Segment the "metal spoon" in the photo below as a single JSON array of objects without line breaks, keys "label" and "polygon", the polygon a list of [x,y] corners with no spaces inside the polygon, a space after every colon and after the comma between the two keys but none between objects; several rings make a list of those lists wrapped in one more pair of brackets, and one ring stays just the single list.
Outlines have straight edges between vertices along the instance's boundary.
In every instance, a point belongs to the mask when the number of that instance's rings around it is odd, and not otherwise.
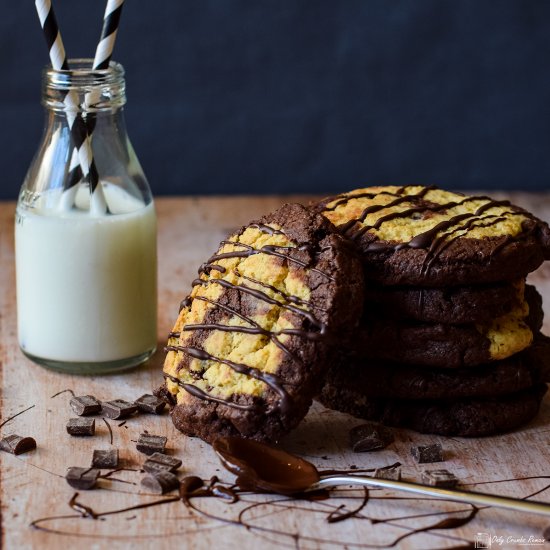
[{"label": "metal spoon", "polygon": [[224,467],[237,476],[237,485],[246,490],[261,490],[288,495],[318,490],[339,485],[357,485],[386,488],[471,504],[497,507],[550,516],[550,503],[523,500],[511,497],[441,488],[403,481],[398,481],[351,475],[331,475],[323,478],[314,465],[300,457],[258,442],[236,437],[226,437],[215,440],[213,447]]}]

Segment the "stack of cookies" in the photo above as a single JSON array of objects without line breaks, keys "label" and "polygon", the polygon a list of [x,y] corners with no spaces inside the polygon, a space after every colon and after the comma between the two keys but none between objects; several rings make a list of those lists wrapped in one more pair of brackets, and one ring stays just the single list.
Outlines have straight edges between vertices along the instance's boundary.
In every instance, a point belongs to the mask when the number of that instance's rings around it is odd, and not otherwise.
[{"label": "stack of cookies", "polygon": [[349,348],[328,372],[320,400],[327,406],[364,418],[429,433],[464,436],[482,436],[511,430],[531,420],[537,413],[546,388],[547,365],[550,349],[547,338],[540,333],[543,318],[542,301],[535,288],[525,283],[526,276],[550,256],[550,230],[547,224],[506,201],[496,201],[484,196],[469,196],[421,186],[363,188],[321,201],[314,208],[334,223],[343,235],[354,241],[360,252],[365,274],[365,305],[362,321]]}]

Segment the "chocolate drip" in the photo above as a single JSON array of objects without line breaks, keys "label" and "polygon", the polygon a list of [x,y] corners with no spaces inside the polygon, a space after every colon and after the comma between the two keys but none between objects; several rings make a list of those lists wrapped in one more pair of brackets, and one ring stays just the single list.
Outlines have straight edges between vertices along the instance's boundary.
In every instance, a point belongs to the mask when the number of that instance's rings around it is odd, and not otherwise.
[{"label": "chocolate drip", "polygon": [[[282,297],[284,301],[290,303],[300,305],[307,307],[311,307],[312,305],[309,301],[301,299],[298,296],[290,295],[278,289],[274,286],[258,280],[254,278],[236,272],[236,274],[244,279],[249,281],[253,283],[268,289]],[[323,324],[318,321],[316,322],[320,325]],[[316,307],[319,311],[322,308]]]},{"label": "chocolate drip", "polygon": [[[363,223],[369,214],[373,213],[396,206],[402,203],[414,201],[416,199],[421,199],[431,190],[436,189],[432,186],[422,188],[420,192],[412,195],[394,195],[398,198],[391,202],[386,204],[378,204],[366,207],[358,218],[351,220],[339,228],[343,233],[347,235],[353,226],[357,223]],[[361,234],[363,233],[366,228],[361,228]],[[406,188],[401,188],[402,192]],[[353,238],[356,238],[355,234]]]},{"label": "chocolate drip", "polygon": [[[473,217],[464,224],[459,226],[452,230],[434,239],[423,262],[422,269],[426,274],[435,260],[441,255],[443,251],[451,245],[459,236],[452,238],[448,238],[452,235],[462,231],[468,232],[471,228],[480,227],[489,227],[506,220],[506,217],[502,215],[489,215],[482,217]],[[489,220],[489,219],[493,220],[488,223],[481,223],[485,220]],[[494,255],[497,250],[493,250],[491,255]],[[510,242],[507,238],[505,242]]]},{"label": "chocolate drip", "polygon": [[[391,219],[404,218],[415,212],[431,211],[432,212],[446,210],[472,201],[487,200],[486,203],[477,208],[475,212],[459,214],[437,224],[432,228],[412,238],[409,242],[393,244],[381,241],[376,241],[368,245],[367,250],[373,252],[387,250],[397,251],[408,248],[417,249],[428,249],[428,256],[424,261],[424,266],[430,267],[443,250],[458,238],[465,234],[455,235],[462,230],[466,232],[475,227],[484,227],[496,224],[506,219],[506,214],[515,215],[514,211],[509,211],[496,215],[481,216],[486,211],[499,206],[512,206],[508,201],[496,201],[484,196],[472,196],[458,202],[450,202],[443,205],[415,207],[399,212],[395,212],[386,216],[379,218],[376,223],[370,226],[365,226],[351,237],[355,239],[370,229],[379,229],[382,224]],[[494,218],[490,224],[481,225],[477,223],[490,218]],[[452,231],[444,233],[437,238],[437,235],[455,226],[459,226]],[[515,237],[507,236],[508,242]],[[468,220],[466,224],[459,225],[462,222]],[[499,249],[506,245],[501,243]],[[444,242],[444,246],[437,249]],[[528,213],[522,214],[529,217]],[[522,236],[526,235],[524,230]]]},{"label": "chocolate drip", "polygon": [[185,308],[190,307],[192,302],[192,298],[189,296],[188,296],[181,301],[178,313],[182,311]]},{"label": "chocolate drip", "polygon": [[[303,268],[308,268],[308,263],[298,259],[290,255],[278,251],[278,249],[299,250],[311,250],[309,245],[306,244],[301,247],[288,247],[272,245],[265,245],[261,248],[257,249],[247,244],[233,241],[222,241],[222,245],[228,244],[245,248],[246,249],[241,251],[237,250],[230,252],[215,254],[207,261],[206,265],[212,270],[214,263],[222,259],[239,258],[246,258],[256,254],[264,254],[278,257],[298,265]],[[309,268],[310,270],[319,274],[330,280],[334,281],[334,278],[321,270],[314,268]],[[203,272],[201,267],[199,274]]]},{"label": "chocolate drip", "polygon": [[[281,412],[286,413],[291,409],[291,399],[289,394],[284,388],[280,379],[275,375],[264,372],[256,368],[240,363],[234,362],[230,360],[214,356],[203,350],[195,347],[175,346],[168,346],[167,349],[171,351],[181,351],[194,358],[201,360],[211,360],[228,366],[236,372],[254,378],[263,382],[279,395],[280,398],[277,407]],[[224,399],[224,402],[228,403],[230,402]]]},{"label": "chocolate drip", "polygon": [[[407,188],[413,187],[417,187],[414,185],[401,186],[396,192],[391,192],[386,190],[378,192],[367,191],[351,195],[339,195],[325,199],[323,202],[328,205],[332,202],[336,202],[331,206],[325,206],[324,211],[333,211],[343,204],[359,198],[374,198],[380,195],[387,195],[393,197],[401,197]],[[435,185],[426,188],[427,190],[436,189]]]},{"label": "chocolate drip", "polygon": [[[326,325],[315,318],[313,314],[300,308],[287,304],[281,302],[272,298],[262,291],[243,285],[237,285],[223,279],[208,279],[210,280],[195,279],[192,284],[194,286],[201,284],[205,286],[210,283],[219,285],[229,289],[234,289],[252,296],[267,303],[281,307],[306,318],[311,324],[319,329],[319,334],[325,334],[326,329]],[[287,301],[291,301],[287,295],[277,290]],[[302,331],[304,337],[309,337],[308,334],[315,334]]]},{"label": "chocolate drip", "polygon": [[80,503],[76,500],[80,494],[77,491],[71,498],[69,502],[69,506],[83,517],[89,517],[97,520],[97,515],[91,508]]},{"label": "chocolate drip", "polygon": [[[252,324],[257,332],[253,333],[267,335],[274,344],[286,354],[291,357],[298,359],[298,357],[294,354],[272,333],[264,329],[257,323],[248,317],[244,316],[233,308],[207,298],[203,296],[196,296],[195,299],[209,303],[234,315],[246,322]],[[246,329],[245,327],[233,327],[240,330],[236,330],[239,332],[247,332],[250,328]],[[229,331],[232,327],[225,325],[218,325],[214,327],[223,330],[221,327],[228,327],[225,331]],[[195,328],[209,328],[198,325]]]},{"label": "chocolate drip", "polygon": [[256,228],[260,230],[262,232],[271,235],[281,235],[286,236],[286,235],[282,230],[276,229],[268,225],[260,223],[254,223],[247,226],[245,227],[248,228]]},{"label": "chocolate drip", "polygon": [[209,275],[210,271],[214,270],[219,272],[223,274],[224,273],[226,272],[226,269],[222,266],[218,264],[208,262],[204,262],[199,268],[198,273],[200,275],[204,273],[204,274]]},{"label": "chocolate drip", "polygon": [[[215,397],[205,392],[192,384],[186,384],[177,378],[165,373],[163,377],[167,378],[192,395],[200,399],[225,405],[240,410],[252,411],[258,408],[254,405],[244,405],[232,402],[227,399]],[[168,346],[167,351],[179,351],[173,346]]]},{"label": "chocolate drip", "polygon": [[278,331],[270,331],[259,326],[249,327],[244,327],[227,325],[216,323],[203,323],[201,324],[189,324],[184,326],[182,330],[185,331],[204,330],[218,330],[224,332],[238,332],[248,334],[252,334],[265,335],[273,341],[278,341],[275,336],[286,335],[299,335],[310,340],[317,340],[322,336],[318,333],[306,332],[301,329],[285,329]]}]

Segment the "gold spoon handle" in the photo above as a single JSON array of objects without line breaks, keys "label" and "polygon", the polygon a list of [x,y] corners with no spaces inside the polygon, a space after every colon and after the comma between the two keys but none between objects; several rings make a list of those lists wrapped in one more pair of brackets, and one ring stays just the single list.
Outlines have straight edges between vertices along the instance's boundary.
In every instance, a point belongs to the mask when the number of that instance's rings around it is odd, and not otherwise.
[{"label": "gold spoon handle", "polygon": [[441,488],[403,481],[398,481],[375,478],[355,476],[331,476],[323,478],[317,483],[311,486],[308,491],[316,490],[332,486],[356,484],[365,486],[378,487],[401,490],[402,491],[471,504],[497,507],[550,516],[550,503],[523,500],[515,498],[482,493],[472,492]]}]

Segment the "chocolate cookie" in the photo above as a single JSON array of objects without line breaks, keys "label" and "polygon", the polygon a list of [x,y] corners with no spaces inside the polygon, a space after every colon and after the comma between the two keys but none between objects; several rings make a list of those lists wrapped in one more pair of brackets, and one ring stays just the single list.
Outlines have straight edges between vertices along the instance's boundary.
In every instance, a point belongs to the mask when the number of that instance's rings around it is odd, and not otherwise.
[{"label": "chocolate cookie", "polygon": [[482,196],[467,196],[430,187],[414,186],[389,186],[359,189],[323,200],[313,207],[334,223],[343,234],[354,240],[362,251],[367,277],[386,285],[408,285],[433,287],[466,285],[518,280],[537,268],[544,260],[550,258],[550,229],[548,225],[524,210],[505,201],[498,201]]},{"label": "chocolate cookie", "polygon": [[547,390],[546,384],[538,384],[533,387],[516,393],[501,397],[484,399],[430,400],[424,401],[376,398],[362,398],[355,401],[349,401],[347,396],[323,393],[321,400],[324,405],[363,419],[378,421],[390,426],[412,429],[422,433],[430,433],[448,436],[476,437],[497,434],[513,430],[526,423],[536,416],[543,397]]},{"label": "chocolate cookie", "polygon": [[182,302],[180,313],[169,339],[164,369],[166,384],[162,392],[173,403],[172,418],[175,426],[186,434],[198,436],[209,442],[220,436],[239,435],[260,440],[276,440],[295,426],[305,415],[322,382],[322,376],[331,361],[336,343],[359,322],[363,301],[363,285],[362,268],[353,246],[341,236],[325,218],[300,205],[284,205],[272,214],[248,225],[222,242],[217,252],[201,267],[190,296]]},{"label": "chocolate cookie", "polygon": [[430,323],[458,324],[485,323],[503,315],[519,305],[524,296],[524,280],[511,283],[498,283],[487,285],[478,285],[438,288],[406,287],[386,287],[372,283],[365,285],[365,316],[370,319],[384,317],[399,319],[410,319]]},{"label": "chocolate cookie", "polygon": [[327,402],[355,402],[365,398],[395,398],[415,400],[437,399],[444,400],[472,397],[494,397],[515,393],[533,386],[539,382],[548,380],[550,356],[550,339],[542,334],[538,334],[532,347],[512,357],[475,368],[461,369],[438,369],[348,358],[331,367],[325,377],[325,383],[321,394]]},{"label": "chocolate cookie", "polygon": [[541,329],[543,316],[542,299],[536,290],[528,285],[525,292],[525,301],[513,311],[486,324],[457,325],[433,324],[382,319],[378,321],[362,325],[358,330],[356,340],[351,350],[359,357],[379,359],[393,362],[442,368],[452,368],[471,367],[507,358],[529,347],[533,340],[533,334]]}]

